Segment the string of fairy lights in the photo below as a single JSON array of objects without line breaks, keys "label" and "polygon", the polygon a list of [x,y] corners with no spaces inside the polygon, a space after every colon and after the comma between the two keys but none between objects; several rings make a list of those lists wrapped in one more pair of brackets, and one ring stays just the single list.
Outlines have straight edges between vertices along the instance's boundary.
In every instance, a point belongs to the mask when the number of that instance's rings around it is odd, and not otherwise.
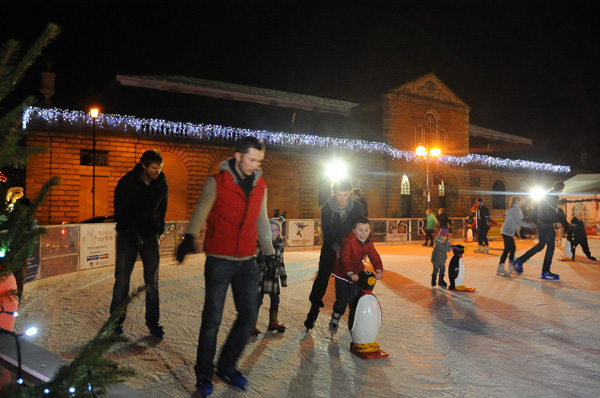
[{"label": "string of fairy lights", "polygon": [[[116,114],[100,114],[96,120],[96,127],[100,129],[106,128],[155,136],[177,137],[204,140],[228,140],[232,141],[242,136],[252,136],[262,140],[269,145],[289,147],[308,146],[318,148],[385,154],[395,159],[402,159],[408,162],[415,161],[429,161],[419,158],[414,151],[403,151],[381,142],[317,136],[315,135],[274,132],[231,127],[213,124],[199,124],[179,122],[173,122],[161,119],[152,119]],[[522,169],[565,174],[570,173],[570,166],[560,165],[523,160],[507,159],[477,154],[469,154],[465,156],[442,155],[436,158],[433,162],[456,166],[465,166],[470,165],[516,169]],[[65,122],[71,124],[93,124],[90,113],[52,108],[28,107],[24,112],[22,121],[24,130],[33,120],[40,120],[49,123]]]}]

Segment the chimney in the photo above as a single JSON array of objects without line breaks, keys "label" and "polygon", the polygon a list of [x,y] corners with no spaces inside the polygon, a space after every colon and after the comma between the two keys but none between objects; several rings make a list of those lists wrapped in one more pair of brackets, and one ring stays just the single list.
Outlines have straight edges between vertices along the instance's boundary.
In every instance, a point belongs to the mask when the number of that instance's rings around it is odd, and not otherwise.
[{"label": "chimney", "polygon": [[44,98],[42,101],[43,104],[51,106],[52,102],[50,101],[50,97],[54,96],[55,90],[55,80],[56,74],[51,71],[52,63],[48,60],[45,64],[45,69],[41,73],[41,84],[40,91]]}]

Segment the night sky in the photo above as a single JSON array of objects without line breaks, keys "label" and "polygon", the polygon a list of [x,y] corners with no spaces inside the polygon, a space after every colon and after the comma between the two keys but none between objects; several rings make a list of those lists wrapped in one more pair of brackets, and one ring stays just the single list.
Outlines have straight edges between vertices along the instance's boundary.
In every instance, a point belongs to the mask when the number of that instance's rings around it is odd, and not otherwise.
[{"label": "night sky", "polygon": [[[471,108],[471,123],[508,133],[533,138],[537,148],[559,149],[573,139],[596,139],[600,101],[598,72],[600,25],[593,1],[415,1],[371,2],[295,1],[204,2],[196,1],[105,1],[48,2],[43,6],[22,2],[0,6],[0,42],[12,37],[20,40],[26,49],[50,21],[61,25],[62,35],[44,54],[57,74],[55,105],[70,109],[108,85],[119,74],[157,74],[190,76],[362,103],[419,76],[433,72]],[[37,94],[41,61],[34,67],[15,95]]]}]

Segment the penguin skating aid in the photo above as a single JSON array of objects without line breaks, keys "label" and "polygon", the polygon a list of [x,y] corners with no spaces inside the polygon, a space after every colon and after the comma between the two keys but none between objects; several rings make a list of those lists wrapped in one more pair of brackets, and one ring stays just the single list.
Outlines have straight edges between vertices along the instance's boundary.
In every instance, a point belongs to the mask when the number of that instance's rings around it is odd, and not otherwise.
[{"label": "penguin skating aid", "polygon": [[387,357],[390,355],[382,350],[381,350],[377,342],[375,341],[380,327],[382,323],[382,312],[377,298],[372,292],[376,282],[375,275],[370,271],[365,270],[360,273],[358,282],[361,292],[354,300],[352,304],[349,316],[349,326],[353,342],[350,345],[351,352],[364,359],[371,359]]}]

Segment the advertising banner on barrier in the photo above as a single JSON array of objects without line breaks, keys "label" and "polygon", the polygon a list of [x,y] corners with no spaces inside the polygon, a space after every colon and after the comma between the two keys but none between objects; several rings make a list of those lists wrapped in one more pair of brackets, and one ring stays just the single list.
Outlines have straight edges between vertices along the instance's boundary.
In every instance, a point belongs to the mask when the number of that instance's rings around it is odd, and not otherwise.
[{"label": "advertising banner on barrier", "polygon": [[116,261],[115,247],[116,245],[116,231],[113,223],[108,224],[80,224],[80,269],[90,269],[105,266],[114,265]]},{"label": "advertising banner on barrier", "polygon": [[387,241],[408,241],[408,219],[387,219]]},{"label": "advertising banner on barrier", "polygon": [[314,246],[314,221],[310,220],[285,220],[288,225],[288,247]]},{"label": "advertising banner on barrier", "polygon": [[167,222],[165,225],[165,229],[163,233],[159,237],[160,257],[172,257],[175,253],[175,246],[177,226],[176,222]]}]

